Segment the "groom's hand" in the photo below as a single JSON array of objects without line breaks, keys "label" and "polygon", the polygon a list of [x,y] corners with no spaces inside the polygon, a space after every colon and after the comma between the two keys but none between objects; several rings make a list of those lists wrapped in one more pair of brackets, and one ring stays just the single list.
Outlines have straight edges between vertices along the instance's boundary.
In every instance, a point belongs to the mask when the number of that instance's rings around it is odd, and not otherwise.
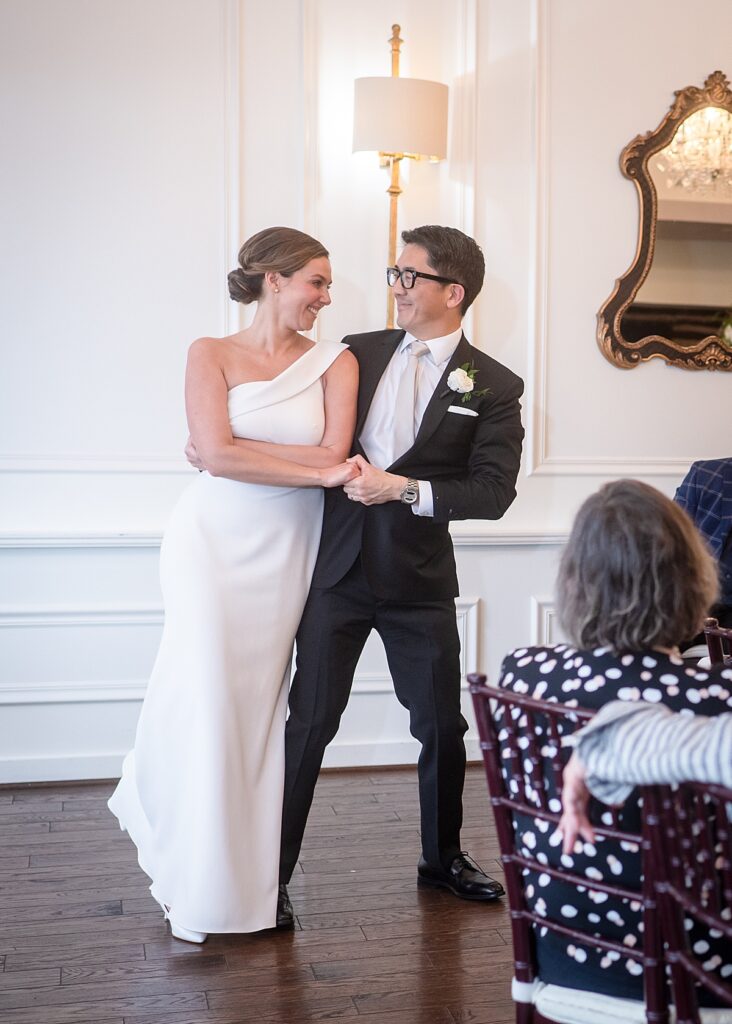
[{"label": "groom's hand", "polygon": [[380,504],[390,501],[398,500],[407,482],[406,477],[389,473],[372,466],[360,454],[348,459],[348,463],[355,465],[359,470],[359,475],[344,486],[344,491],[351,500],[359,501],[365,505]]}]

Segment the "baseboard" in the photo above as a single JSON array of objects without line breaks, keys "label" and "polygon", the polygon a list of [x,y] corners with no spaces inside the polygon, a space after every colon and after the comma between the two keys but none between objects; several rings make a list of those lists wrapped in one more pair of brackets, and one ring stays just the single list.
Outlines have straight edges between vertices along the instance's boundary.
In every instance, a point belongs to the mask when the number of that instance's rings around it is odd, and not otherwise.
[{"label": "baseboard", "polygon": [[[0,759],[0,785],[56,781],[60,782],[119,778],[125,753],[72,756]],[[418,742],[396,742],[388,743],[381,742],[350,744],[332,744],[325,753],[324,767],[337,768],[394,766],[399,765],[416,765],[420,747]],[[467,759],[473,761],[481,758],[478,738],[466,738]]]},{"label": "baseboard", "polygon": [[90,780],[119,778],[121,770],[124,753],[119,754],[75,755],[54,757],[12,758],[0,759],[0,784]]}]

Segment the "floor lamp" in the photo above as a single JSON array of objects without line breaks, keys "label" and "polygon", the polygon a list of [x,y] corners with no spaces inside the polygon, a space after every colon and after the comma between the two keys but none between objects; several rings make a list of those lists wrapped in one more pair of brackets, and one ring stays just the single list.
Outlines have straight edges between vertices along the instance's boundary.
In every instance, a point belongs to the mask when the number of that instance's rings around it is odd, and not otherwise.
[{"label": "floor lamp", "polygon": [[[406,159],[438,161],[445,158],[447,147],[447,123],[448,87],[441,83],[425,80],[399,77],[399,63],[401,43],[400,26],[394,24],[391,39],[392,77],[369,77],[355,79],[353,151],[375,151],[379,153],[381,165],[390,169],[390,184],[387,190],[390,198],[388,265],[393,267],[396,257],[398,199],[403,190],[400,181],[400,161]],[[392,288],[387,288],[387,327],[394,327],[394,302]]]}]

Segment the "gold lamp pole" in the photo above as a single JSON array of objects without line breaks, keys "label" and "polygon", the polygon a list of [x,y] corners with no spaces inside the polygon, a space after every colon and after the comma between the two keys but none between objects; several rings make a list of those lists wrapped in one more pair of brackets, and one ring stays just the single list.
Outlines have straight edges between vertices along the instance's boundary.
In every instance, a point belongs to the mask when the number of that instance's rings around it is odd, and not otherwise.
[{"label": "gold lamp pole", "polygon": [[[403,191],[400,182],[400,162],[403,158],[403,153],[381,154],[386,166],[390,164],[391,176],[390,184],[387,192],[390,197],[389,233],[388,252],[388,266],[394,266],[396,261],[396,245],[398,214],[398,199]],[[391,48],[391,77],[399,78],[400,49],[403,41],[400,36],[400,25],[394,24],[392,28],[392,35],[389,41]],[[387,287],[387,328],[394,328],[394,293],[392,288]]]}]

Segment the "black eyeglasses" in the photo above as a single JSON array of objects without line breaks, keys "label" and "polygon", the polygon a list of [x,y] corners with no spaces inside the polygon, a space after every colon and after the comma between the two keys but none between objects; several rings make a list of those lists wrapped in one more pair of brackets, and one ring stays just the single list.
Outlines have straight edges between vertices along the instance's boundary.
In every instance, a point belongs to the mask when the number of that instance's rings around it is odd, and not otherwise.
[{"label": "black eyeglasses", "polygon": [[386,271],[387,282],[390,287],[394,287],[398,278],[401,282],[402,286],[406,289],[410,289],[414,287],[417,278],[422,278],[436,281],[447,284],[458,284],[460,283],[442,276],[420,272],[410,269],[400,269],[397,267],[388,267]]}]

